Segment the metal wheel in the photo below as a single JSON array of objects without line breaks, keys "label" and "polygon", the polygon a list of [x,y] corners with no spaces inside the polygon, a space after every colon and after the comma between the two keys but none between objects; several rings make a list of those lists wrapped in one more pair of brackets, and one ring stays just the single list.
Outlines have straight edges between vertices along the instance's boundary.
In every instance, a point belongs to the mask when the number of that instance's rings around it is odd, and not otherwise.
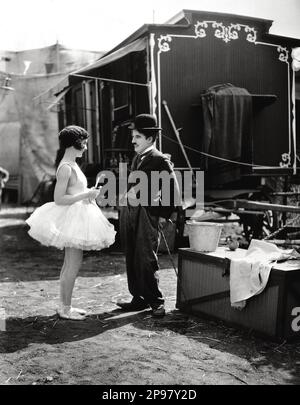
[{"label": "metal wheel", "polygon": [[[276,211],[269,210],[264,210],[261,215],[249,214],[240,214],[240,223],[242,224],[245,238],[249,243],[253,239],[263,239],[275,231],[279,226],[279,217]],[[271,198],[264,192],[257,192],[247,196],[247,199],[255,201],[272,203]]]}]

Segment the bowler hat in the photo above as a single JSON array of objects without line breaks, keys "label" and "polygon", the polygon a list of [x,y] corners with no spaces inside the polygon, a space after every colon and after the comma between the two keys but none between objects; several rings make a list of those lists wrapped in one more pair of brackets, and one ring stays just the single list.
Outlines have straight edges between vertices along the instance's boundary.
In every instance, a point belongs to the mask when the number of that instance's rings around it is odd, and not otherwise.
[{"label": "bowler hat", "polygon": [[142,130],[161,130],[161,128],[157,126],[157,121],[155,116],[150,114],[140,114],[135,117],[134,122],[128,127],[131,129],[135,129],[139,131]]}]

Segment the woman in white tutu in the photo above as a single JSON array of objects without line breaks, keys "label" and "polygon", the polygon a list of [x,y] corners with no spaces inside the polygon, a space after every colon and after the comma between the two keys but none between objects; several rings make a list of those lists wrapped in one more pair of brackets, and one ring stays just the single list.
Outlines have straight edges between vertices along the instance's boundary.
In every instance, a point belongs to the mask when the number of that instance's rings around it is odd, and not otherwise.
[{"label": "woman in white tutu", "polygon": [[54,193],[54,202],[47,203],[36,209],[26,222],[30,226],[29,235],[44,245],[53,246],[59,249],[65,249],[64,261],[60,276],[60,304],[57,311],[60,318],[75,320],[84,320],[87,312],[82,309],[71,307],[72,294],[76,278],[82,263],[83,250],[100,250],[109,246],[114,243],[116,233],[113,226],[105,217],[95,201],[101,191],[94,188],[88,189],[86,178],[76,162],[76,158],[81,157],[85,150],[87,150],[88,134],[86,130],[80,127],[72,125],[65,128],[59,133],[60,147],[65,151],[63,157],[58,166],[56,174],[57,180]]}]

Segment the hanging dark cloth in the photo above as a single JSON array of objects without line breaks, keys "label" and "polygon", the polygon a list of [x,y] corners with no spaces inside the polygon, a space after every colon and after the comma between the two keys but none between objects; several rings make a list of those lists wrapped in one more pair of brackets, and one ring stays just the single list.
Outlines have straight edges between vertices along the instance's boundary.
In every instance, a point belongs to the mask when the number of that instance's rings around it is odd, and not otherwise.
[{"label": "hanging dark cloth", "polygon": [[[221,84],[209,88],[206,93],[201,96],[204,125],[204,133],[202,150],[206,153],[225,159],[250,163],[252,162],[252,98],[250,94],[246,89],[233,86],[232,84]],[[207,171],[207,178],[210,186],[220,185],[239,180],[242,174],[249,171],[246,167],[208,157],[205,157],[205,171]]]}]

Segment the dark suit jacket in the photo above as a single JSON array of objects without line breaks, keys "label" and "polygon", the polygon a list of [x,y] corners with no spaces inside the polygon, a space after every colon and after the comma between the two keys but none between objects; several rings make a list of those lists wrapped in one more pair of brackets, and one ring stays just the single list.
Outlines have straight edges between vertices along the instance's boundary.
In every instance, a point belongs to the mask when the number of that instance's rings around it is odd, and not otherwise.
[{"label": "dark suit jacket", "polygon": [[[148,180],[147,184],[148,188],[148,198],[147,209],[150,213],[152,215],[160,217],[169,218],[172,213],[176,210],[176,206],[180,200],[179,195],[179,186],[173,169],[173,165],[169,159],[155,148],[146,153],[145,157],[137,164],[138,154],[134,157],[131,168],[131,174],[135,171],[140,171],[146,174]],[[151,195],[151,176],[153,181],[158,174],[165,171],[170,174],[171,182],[164,182],[163,178],[159,183],[159,195]],[[170,201],[168,205],[165,205],[166,201],[163,194],[170,191]],[[129,183],[129,189],[137,183]]]}]

